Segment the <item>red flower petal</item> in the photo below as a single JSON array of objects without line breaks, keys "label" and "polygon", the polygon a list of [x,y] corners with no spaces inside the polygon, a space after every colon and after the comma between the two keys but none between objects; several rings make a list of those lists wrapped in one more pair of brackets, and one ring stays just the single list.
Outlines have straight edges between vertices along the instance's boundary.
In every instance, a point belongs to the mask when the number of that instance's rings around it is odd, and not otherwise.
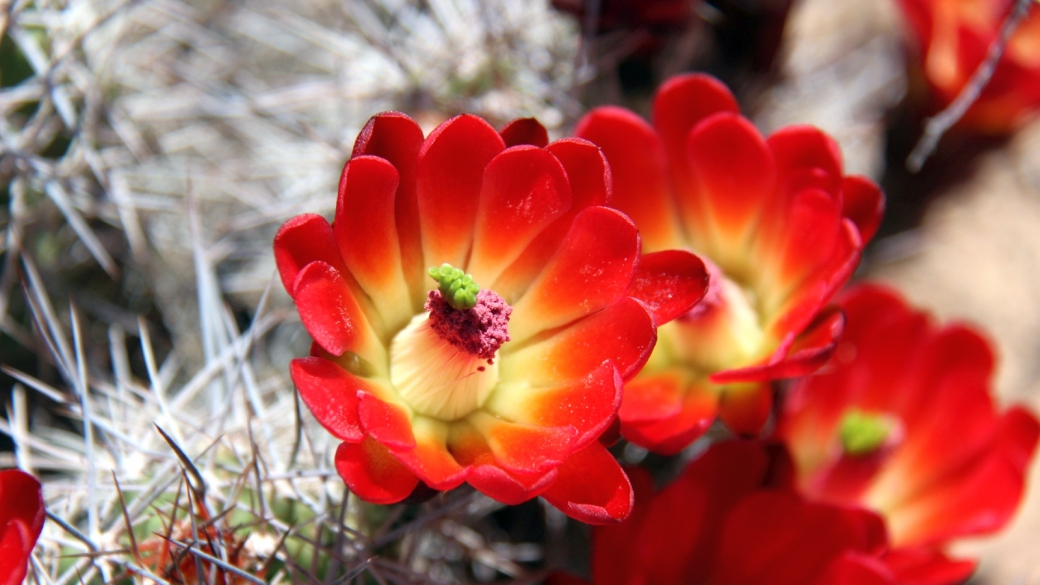
[{"label": "red flower petal", "polygon": [[[594,527],[592,531],[592,552],[590,562],[593,583],[597,585],[629,585],[638,581],[642,563],[642,554],[634,554],[632,542],[654,498],[654,480],[646,469],[639,467],[634,467],[626,470],[629,476],[634,496],[634,506],[629,517],[624,522]],[[641,548],[639,553],[649,550],[652,555],[653,549],[649,547]]]},{"label": "red flower petal", "polygon": [[844,315],[836,305],[817,313],[815,320],[786,348],[780,347],[781,353],[772,357],[768,363],[744,368],[727,370],[713,374],[710,378],[712,382],[719,384],[776,380],[786,378],[793,378],[810,374],[826,364],[836,349],[844,328],[845,320]]},{"label": "red flower petal", "polygon": [[480,196],[472,254],[467,269],[477,282],[489,284],[519,256],[542,230],[568,210],[571,205],[570,187],[563,167],[557,159],[546,150],[529,146],[519,146],[505,150],[492,159],[485,170]]},{"label": "red flower petal", "polygon": [[[714,421],[718,410],[719,392],[712,385],[699,380],[683,387],[683,376],[640,376],[626,385],[622,408],[619,412],[624,436],[631,441],[656,453],[667,455],[676,454],[705,433]],[[663,390],[676,396],[668,396],[667,402],[670,407],[677,398],[679,407],[671,414],[654,417],[648,394],[655,393],[650,389]],[[636,408],[637,398],[643,408]]]},{"label": "red flower petal", "polygon": [[274,256],[285,290],[293,297],[294,285],[299,272],[311,262],[324,262],[344,272],[344,265],[338,251],[331,226],[322,216],[314,214],[303,214],[288,220],[279,230],[274,239]]},{"label": "red flower petal", "polygon": [[768,381],[758,383],[744,383],[727,385],[721,392],[718,405],[719,417],[733,432],[743,436],[757,436],[762,430],[769,417],[772,405],[772,387]]},{"label": "red flower petal", "polygon": [[547,339],[502,356],[499,374],[503,380],[524,380],[535,386],[544,386],[585,377],[600,366],[607,359],[611,360],[624,379],[634,376],[646,361],[656,341],[656,332],[652,318],[642,302],[626,297],[616,303],[561,330]]},{"label": "red flower petal", "polygon": [[998,421],[992,399],[987,391],[992,365],[992,356],[985,341],[973,332],[962,327],[946,329],[921,346],[901,364],[904,375],[899,386],[884,390],[874,389],[868,397],[874,401],[863,406],[896,415],[908,433],[886,467],[885,477],[878,481],[901,484],[900,491],[907,495],[930,486],[946,474],[965,467],[974,457],[993,448]]},{"label": "red flower petal", "polygon": [[[784,296],[774,295],[772,299],[764,298],[762,303],[770,303],[766,311],[771,315],[765,326],[776,339],[790,339],[792,335],[801,334],[817,318],[820,311],[851,276],[860,259],[861,242],[854,226],[850,220],[842,220],[834,246],[831,250],[831,257],[818,266],[815,272],[808,275],[799,283],[791,281],[786,284],[794,289]],[[785,286],[778,280],[775,291],[780,292]]]},{"label": "red flower petal", "polygon": [[333,228],[340,252],[349,270],[373,302],[388,329],[395,330],[404,326],[419,307],[413,304],[402,269],[399,243],[395,217],[395,200],[398,189],[398,174],[391,162],[372,156],[361,156],[351,159],[345,166],[340,180],[335,222]]},{"label": "red flower petal", "polygon": [[887,552],[882,559],[884,563],[894,575],[898,584],[903,585],[947,585],[966,582],[976,568],[975,561],[950,559],[940,551],[921,548],[900,548]]},{"label": "red flower petal", "polygon": [[675,416],[681,412],[684,395],[690,377],[684,368],[674,368],[666,371],[650,373],[644,372],[625,385],[622,401],[618,414],[624,423],[664,420]]},{"label": "red flower petal", "polygon": [[912,585],[903,581],[897,581],[888,567],[882,562],[872,556],[857,552],[847,551],[830,563],[822,576],[814,582],[814,585]]},{"label": "red flower petal", "polygon": [[[863,353],[866,368],[875,368],[879,365],[897,367],[900,374],[893,376],[879,376],[871,382],[852,403],[865,409],[889,413],[898,418],[907,432],[898,450],[887,464],[884,476],[876,480],[894,487],[890,494],[901,493],[906,497],[941,481],[947,473],[963,472],[973,458],[992,449],[998,422],[993,403],[987,389],[993,369],[993,356],[987,342],[975,332],[962,326],[953,326],[920,338],[902,355],[891,361],[878,359],[892,357],[877,348],[887,341],[879,335],[868,344],[860,338],[857,349]],[[891,386],[877,388],[877,383],[888,377],[895,377]]]},{"label": "red flower petal", "polygon": [[449,428],[445,422],[423,416],[415,416],[412,420],[412,429],[415,439],[416,445],[413,449],[394,452],[395,456],[427,485],[436,490],[446,491],[457,487],[465,481],[472,468],[467,465],[462,465],[454,458],[447,445]]},{"label": "red flower petal", "polygon": [[365,313],[348,284],[337,270],[325,262],[312,262],[299,272],[294,285],[294,297],[302,322],[316,342],[331,354],[338,356],[348,351],[355,353],[377,367],[385,361],[385,350],[374,332]]},{"label": "red flower petal", "polygon": [[464,114],[451,119],[438,126],[423,143],[419,156],[417,174],[418,203],[424,254],[424,265],[437,266],[445,262],[457,267],[464,266],[471,244],[484,170],[492,159],[506,147],[496,131],[483,120],[475,116]]},{"label": "red flower petal", "polygon": [[777,472],[778,461],[768,444],[757,441],[732,440],[711,445],[706,452],[689,464],[676,481],[666,489],[689,494],[700,488],[706,491],[704,497],[709,504],[700,529],[711,550],[701,551],[707,554],[692,564],[705,569],[709,564],[709,559],[714,553],[726,518],[733,507],[749,494],[762,489],[773,489],[786,490],[791,487],[773,477]]},{"label": "red flower petal", "polygon": [[0,470],[0,583],[15,585],[22,583],[26,576],[28,559],[41,532],[45,519],[45,512],[40,483],[34,478],[20,469]]},{"label": "red flower petal", "polygon": [[337,471],[351,491],[367,502],[379,504],[390,504],[399,502],[412,493],[419,481],[389,450],[374,439],[366,437],[361,443],[341,443],[335,455],[335,464]]},{"label": "red flower petal", "polygon": [[587,207],[606,205],[611,188],[610,170],[600,149],[588,141],[577,138],[567,138],[550,144],[547,148],[564,167],[571,189],[571,208],[542,231],[507,270],[496,280],[492,288],[510,302],[515,301],[541,272],[569,232],[576,216]]},{"label": "red flower petal", "polygon": [[1040,426],[1035,415],[1029,410],[1020,406],[1016,406],[1009,409],[1001,418],[998,429],[998,441],[1002,448],[1002,453],[1012,465],[1020,466],[1024,470],[1029,466],[1037,447],[1038,437],[1040,433]]},{"label": "red flower petal", "polygon": [[641,519],[637,531],[630,535],[627,545],[640,560],[639,577],[645,578],[647,583],[702,583],[706,567],[690,562],[707,539],[719,536],[704,534],[705,521],[712,515],[711,507],[717,503],[710,499],[708,492],[702,485],[688,483],[669,486],[652,497]]},{"label": "red flower petal", "polygon": [[776,182],[776,169],[772,153],[763,138],[748,120],[736,114],[725,112],[713,115],[700,123],[690,132],[687,143],[689,165],[693,179],[693,188],[680,193],[680,204],[687,229],[698,250],[702,249],[717,263],[723,266],[739,266],[746,254],[746,243],[756,225],[766,203],[775,196]]},{"label": "red flower petal", "polygon": [[883,524],[879,518],[859,511],[803,502],[794,493],[763,491],[746,496],[730,513],[722,537],[713,583],[728,585],[768,583],[772,585],[796,585],[812,582],[823,575],[829,564],[847,551],[874,552],[883,544]]},{"label": "red flower petal", "polygon": [[[860,455],[841,454],[840,458],[819,473],[813,476],[811,485],[806,486],[805,493],[816,494],[816,499],[837,505],[856,506],[860,505],[879,473],[889,461],[892,448],[884,444],[876,452]],[[833,439],[823,446],[834,450],[837,446]]]},{"label": "red flower petal", "polygon": [[703,261],[694,254],[679,250],[667,250],[641,256],[627,294],[644,302],[650,309],[658,326],[674,319],[690,311],[704,296],[708,288],[709,276]]},{"label": "red flower petal", "polygon": [[515,422],[548,427],[573,427],[580,433],[574,440],[574,448],[580,448],[597,438],[611,422],[621,401],[623,382],[611,362],[606,362],[583,378],[546,388],[512,387],[502,383],[491,395],[484,407],[490,412]]},{"label": "red flower petal", "polygon": [[556,157],[565,169],[571,186],[572,196],[571,212],[575,215],[586,207],[608,205],[612,190],[611,172],[604,154],[595,144],[580,138],[572,137],[562,139],[552,143],[546,149]]},{"label": "red flower petal", "polygon": [[368,389],[369,382],[354,376],[328,360],[316,357],[294,359],[290,364],[290,374],[301,397],[319,423],[333,435],[344,441],[355,443],[360,442],[364,437],[358,417],[358,391]]},{"label": "red flower petal", "polygon": [[394,207],[403,273],[409,285],[413,299],[420,304],[424,301],[426,288],[423,281],[425,274],[420,228],[416,181],[418,157],[423,140],[422,130],[409,116],[398,112],[384,112],[371,118],[362,130],[355,143],[352,158],[364,155],[378,156],[390,162],[396,169],[400,179],[397,190]]},{"label": "red flower petal", "polygon": [[467,482],[479,491],[495,500],[508,505],[518,505],[542,494],[558,477],[558,470],[554,468],[542,474],[535,474],[537,481],[531,482],[518,480],[516,473],[508,472],[494,465],[475,465],[467,478]]},{"label": "red flower petal", "polygon": [[591,560],[593,579],[598,585],[629,585],[633,583],[709,583],[713,567],[718,561],[717,554],[725,521],[733,507],[748,495],[764,488],[789,489],[773,477],[785,463],[779,458],[774,458],[770,446],[757,442],[730,441],[715,444],[688,466],[682,475],[657,494],[653,493],[653,480],[643,468],[630,470],[635,497],[635,506],[629,519],[621,524],[594,528],[592,536],[593,551]]},{"label": "red flower petal", "polygon": [[[772,283],[764,312],[768,315],[785,315],[786,307],[792,304],[788,296],[808,278],[820,281],[825,289],[831,275],[818,275],[817,271],[827,265],[841,244],[844,226],[841,203],[822,190],[808,189],[799,192],[792,201],[786,215],[775,218],[774,222],[784,224],[782,229],[764,230],[757,239],[756,244],[762,263],[762,281]],[[857,255],[861,245],[857,234],[855,244],[847,253]],[[784,300],[782,306],[778,301]]]},{"label": "red flower petal", "polygon": [[[870,283],[860,283],[843,291],[838,300],[848,318],[846,337],[860,339],[874,332],[880,332],[895,323],[912,318],[918,327],[923,329],[927,324],[923,316],[911,315],[901,297],[896,291],[888,287]],[[923,331],[915,334],[911,340],[916,343]],[[903,337],[894,337],[889,333],[885,335],[897,340]],[[878,370],[887,373],[895,373],[887,369]],[[906,351],[901,351],[900,355],[907,355]]]},{"label": "red flower petal", "polygon": [[583,449],[572,454],[559,469],[559,478],[541,495],[551,504],[573,518],[589,524],[607,524],[623,520],[630,514],[633,503],[633,491],[627,477],[610,453],[597,442],[592,442]]},{"label": "red flower petal", "polygon": [[499,132],[506,146],[509,147],[520,145],[531,145],[536,147],[543,148],[549,144],[548,134],[544,126],[534,118],[518,118],[508,123]]},{"label": "red flower petal", "polygon": [[890,518],[894,542],[898,544],[937,544],[958,536],[987,533],[997,530],[1008,522],[1020,503],[1024,489],[1025,471],[1040,435],[1040,423],[1025,410],[1017,409],[1008,412],[1002,419],[998,431],[999,437],[993,449],[983,454],[978,460],[955,473],[946,475],[938,482],[898,509]]},{"label": "red flower petal", "polygon": [[469,416],[467,420],[478,430],[485,439],[495,458],[496,462],[506,470],[521,473],[543,473],[560,465],[572,451],[573,442],[578,432],[572,427],[545,427],[513,423],[499,419],[482,411],[477,411]]},{"label": "red flower petal", "polygon": [[594,109],[579,122],[575,130],[575,135],[591,141],[602,149],[610,165],[613,181],[611,205],[629,216],[639,228],[647,252],[681,247],[682,241],[674,214],[668,183],[666,157],[660,140],[653,128],[638,116],[622,108],[607,106]]},{"label": "red flower petal", "polygon": [[689,163],[687,157],[687,140],[691,129],[701,121],[714,114],[721,112],[739,113],[739,106],[727,87],[717,79],[703,74],[687,74],[672,77],[661,85],[657,92],[653,106],[653,124],[662,140],[677,189],[681,193],[691,187]]},{"label": "red flower petal", "polygon": [[462,464],[471,467],[466,481],[482,493],[508,505],[517,505],[539,495],[558,475],[557,469],[551,469],[546,472],[532,473],[521,473],[514,471],[507,471],[500,466],[485,437],[471,424],[465,422],[452,425],[449,447],[453,456]]},{"label": "red flower petal", "polygon": [[859,176],[849,176],[844,178],[842,186],[843,200],[843,215],[853,221],[859,230],[861,239],[864,245],[872,239],[878,229],[885,210],[885,198],[879,187],[870,179]]},{"label": "red flower petal", "polygon": [[395,451],[414,449],[416,441],[412,431],[410,418],[408,412],[401,406],[385,402],[369,392],[362,391],[358,393],[358,415],[366,433],[387,447]]},{"label": "red flower petal", "polygon": [[[779,184],[785,193],[794,193],[806,189],[819,189],[834,197],[839,193],[842,185],[842,158],[840,146],[833,139],[816,127],[803,125],[793,125],[778,130],[769,137],[768,143],[776,159],[779,173]],[[782,197],[778,202],[783,203]]]},{"label": "red flower petal", "polygon": [[[780,191],[765,206],[754,244],[754,254],[762,263],[760,283],[770,283],[762,300],[764,313],[769,320],[766,326],[776,337],[782,338],[788,333],[797,333],[847,280],[858,263],[863,243],[858,224],[844,218],[842,186],[845,182],[841,174],[840,151],[835,142],[816,128],[789,127],[769,137],[768,143],[776,158],[780,177]],[[880,192],[875,188],[872,197],[865,192],[866,184],[851,180],[849,211],[868,233],[876,229],[876,217],[870,215],[882,205]],[[874,207],[869,211],[859,208],[870,204]]]},{"label": "red flower petal", "polygon": [[632,278],[632,274],[639,255],[639,233],[629,219],[615,210],[603,207],[593,207],[585,210],[576,217],[570,231],[558,250],[525,294],[515,302],[509,328],[513,343],[521,342],[542,331],[553,329],[608,306],[624,296]]}]

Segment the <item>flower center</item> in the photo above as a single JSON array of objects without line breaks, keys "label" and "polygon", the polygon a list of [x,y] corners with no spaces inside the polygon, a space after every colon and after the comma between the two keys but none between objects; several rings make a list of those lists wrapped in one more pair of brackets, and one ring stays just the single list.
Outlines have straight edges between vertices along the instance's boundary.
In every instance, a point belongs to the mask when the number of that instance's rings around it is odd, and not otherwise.
[{"label": "flower center", "polygon": [[454,420],[465,416],[481,407],[498,381],[497,351],[509,338],[507,325],[512,308],[492,290],[480,290],[469,276],[446,264],[439,268],[430,268],[430,275],[438,281],[439,288],[429,292],[425,313],[416,316],[392,341],[390,351],[390,379],[399,395],[418,413],[444,420]]},{"label": "flower center", "polygon": [[754,293],[728,277],[717,267],[706,261],[710,276],[709,289],[703,300],[689,313],[658,329],[663,345],[672,348],[676,359],[702,372],[711,373],[750,364],[770,350],[761,323]]},{"label": "flower center", "polygon": [[883,414],[868,413],[857,409],[851,409],[844,414],[839,425],[839,437],[844,451],[848,456],[859,457],[870,455],[878,451],[890,440],[898,424],[890,417]]}]

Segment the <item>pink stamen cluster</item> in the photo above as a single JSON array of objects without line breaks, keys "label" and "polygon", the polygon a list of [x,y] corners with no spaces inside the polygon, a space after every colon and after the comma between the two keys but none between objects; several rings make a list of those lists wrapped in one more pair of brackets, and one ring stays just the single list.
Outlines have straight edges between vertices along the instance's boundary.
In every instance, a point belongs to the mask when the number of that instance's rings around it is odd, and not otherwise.
[{"label": "pink stamen cluster", "polygon": [[425,308],[430,313],[429,320],[431,328],[439,335],[458,349],[474,354],[491,364],[495,354],[502,344],[510,340],[507,325],[513,309],[500,296],[490,290],[481,290],[476,297],[476,305],[469,309],[461,310],[453,308],[443,296],[440,291],[435,289],[429,292]]}]

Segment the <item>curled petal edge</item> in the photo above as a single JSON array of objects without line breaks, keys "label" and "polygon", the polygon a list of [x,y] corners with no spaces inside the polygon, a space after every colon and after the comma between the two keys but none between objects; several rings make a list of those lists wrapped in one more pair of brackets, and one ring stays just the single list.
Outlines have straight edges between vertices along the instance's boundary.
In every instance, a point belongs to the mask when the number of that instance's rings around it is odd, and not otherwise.
[{"label": "curled petal edge", "polygon": [[559,478],[541,495],[552,505],[571,517],[588,524],[613,524],[623,521],[630,515],[634,502],[634,493],[628,477],[611,454],[599,442],[594,442],[579,451],[572,454],[559,469]]},{"label": "curled petal edge", "polygon": [[717,384],[725,384],[739,382],[760,382],[806,375],[815,371],[826,364],[837,347],[844,329],[845,316],[837,306],[830,306],[820,313],[801,335],[794,336],[786,343],[782,344],[765,363],[742,368],[726,370],[712,375],[710,381]]}]

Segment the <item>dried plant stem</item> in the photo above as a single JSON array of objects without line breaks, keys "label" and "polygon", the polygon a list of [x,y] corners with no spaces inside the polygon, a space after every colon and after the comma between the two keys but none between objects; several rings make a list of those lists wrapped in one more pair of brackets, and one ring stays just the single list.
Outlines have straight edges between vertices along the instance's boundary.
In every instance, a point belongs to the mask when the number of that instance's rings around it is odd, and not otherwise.
[{"label": "dried plant stem", "polygon": [[991,44],[983,61],[978,67],[967,84],[948,107],[927,121],[924,132],[907,159],[906,166],[913,173],[918,172],[934,151],[941,137],[955,124],[961,119],[989,83],[1011,37],[1026,15],[1035,0],[1016,0],[1015,4],[1003,23],[997,37]]}]

